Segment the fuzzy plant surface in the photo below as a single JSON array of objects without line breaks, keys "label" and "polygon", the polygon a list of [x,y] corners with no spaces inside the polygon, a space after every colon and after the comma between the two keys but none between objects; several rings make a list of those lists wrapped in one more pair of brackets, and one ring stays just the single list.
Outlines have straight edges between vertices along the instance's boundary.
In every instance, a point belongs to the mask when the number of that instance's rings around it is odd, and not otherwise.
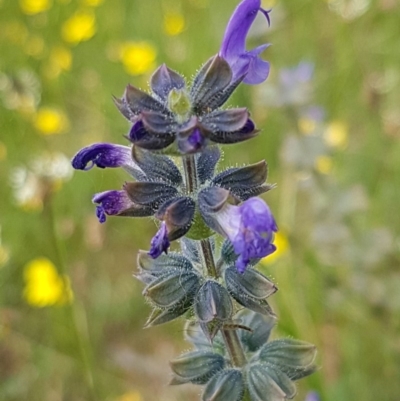
[{"label": "fuzzy plant surface", "polygon": [[[105,223],[107,216],[152,217],[159,222],[159,228],[150,243],[149,250],[139,252],[136,278],[144,284],[143,294],[154,308],[145,326],[155,326],[182,317],[186,320],[185,338],[193,344],[193,350],[171,361],[174,385],[192,383],[203,386],[202,401],[276,401],[294,398],[296,391],[295,381],[313,373],[316,350],[312,344],[288,338],[269,341],[276,319],[267,299],[277,291],[276,285],[256,268],[259,260],[275,251],[274,234],[278,228],[270,208],[259,196],[273,188],[267,182],[267,163],[263,161],[246,166],[217,171],[217,165],[221,155],[220,145],[237,143],[254,137],[258,132],[247,108],[223,108],[225,103],[240,84],[260,85],[268,78],[270,64],[259,56],[269,44],[246,50],[246,36],[258,13],[265,15],[266,24],[270,22],[269,11],[262,9],[260,0],[243,0],[236,8],[227,26],[220,50],[204,64],[191,82],[162,64],[151,77],[149,93],[128,84],[123,97],[114,99],[117,107],[130,124],[126,145],[99,143],[81,149],[72,160],[74,169],[87,170],[94,166],[101,168],[122,168],[134,179],[120,188],[95,194],[93,198],[99,223]],[[169,252],[171,241],[180,241],[181,252]],[[224,238],[221,246],[217,246],[219,235]]]}]

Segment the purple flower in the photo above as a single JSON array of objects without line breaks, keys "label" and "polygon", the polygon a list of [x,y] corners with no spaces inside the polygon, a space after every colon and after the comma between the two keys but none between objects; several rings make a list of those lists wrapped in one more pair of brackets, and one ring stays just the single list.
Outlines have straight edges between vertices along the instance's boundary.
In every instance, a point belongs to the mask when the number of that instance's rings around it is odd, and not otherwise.
[{"label": "purple flower", "polygon": [[297,85],[310,82],[313,76],[314,70],[314,66],[311,62],[301,61],[297,66],[290,68],[283,68],[280,72],[280,80],[282,84],[285,88],[290,88]]},{"label": "purple flower", "polygon": [[84,170],[89,170],[95,165],[100,168],[108,168],[123,167],[127,169],[131,169],[140,170],[140,168],[133,162],[131,154],[131,147],[106,143],[96,143],[82,149],[72,158],[72,165],[75,169]]},{"label": "purple flower", "polygon": [[162,222],[162,223],[159,229],[151,241],[151,247],[149,252],[148,253],[151,257],[155,259],[157,258],[164,252],[167,254],[169,246],[170,246],[170,242],[168,238],[168,233],[167,226],[165,222]]},{"label": "purple flower", "polygon": [[129,208],[134,205],[124,190],[111,190],[95,194],[92,199],[93,203],[97,204],[96,211],[96,215],[100,223],[104,223],[106,220],[106,215],[117,215],[124,210]]},{"label": "purple flower", "polygon": [[239,272],[243,273],[247,265],[251,259],[264,257],[274,252],[277,248],[272,243],[274,234],[278,229],[273,216],[268,206],[260,198],[250,198],[239,206],[235,206],[226,204],[215,216],[220,228],[232,243],[236,254],[239,256],[236,262],[236,266]]},{"label": "purple flower", "polygon": [[317,392],[313,391],[309,392],[306,396],[305,401],[320,401],[320,398]]},{"label": "purple flower", "polygon": [[257,84],[261,83],[267,79],[269,72],[269,63],[261,59],[259,55],[270,45],[266,44],[257,47],[249,51],[246,50],[246,38],[250,28],[254,21],[258,12],[262,12],[270,24],[269,12],[261,8],[261,0],[243,0],[236,8],[227,26],[219,54],[228,62],[233,74],[232,82],[244,77],[243,82],[250,84]]}]

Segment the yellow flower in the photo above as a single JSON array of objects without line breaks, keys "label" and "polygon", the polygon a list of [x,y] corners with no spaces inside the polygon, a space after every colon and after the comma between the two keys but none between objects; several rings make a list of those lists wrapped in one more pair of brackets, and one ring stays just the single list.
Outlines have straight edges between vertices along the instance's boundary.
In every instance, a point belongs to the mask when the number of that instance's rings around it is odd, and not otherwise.
[{"label": "yellow flower", "polygon": [[289,244],[288,240],[286,236],[283,231],[278,231],[275,235],[273,244],[277,247],[276,251],[262,259],[262,263],[265,264],[269,264],[273,263],[284,254],[288,251]]},{"label": "yellow flower", "polygon": [[316,121],[310,118],[304,117],[303,117],[299,119],[298,124],[300,132],[305,135],[309,135],[313,134],[316,128]]},{"label": "yellow flower", "polygon": [[96,23],[95,16],[92,12],[84,11],[78,11],[66,21],[64,23],[62,27],[62,36],[65,41],[72,44],[76,44],[80,42],[89,40],[93,37],[96,31]]},{"label": "yellow flower", "polygon": [[348,143],[348,128],[347,124],[339,121],[333,121],[328,127],[324,134],[324,138],[327,144],[333,148],[340,149],[345,149]]},{"label": "yellow flower", "polygon": [[138,391],[130,391],[115,399],[115,401],[143,401],[143,399],[141,395]]},{"label": "yellow flower", "polygon": [[147,42],[127,42],[123,43],[120,49],[120,59],[124,66],[126,71],[130,74],[134,75],[138,75],[147,73],[151,71],[155,68],[156,52],[155,47],[151,44]]},{"label": "yellow flower", "polygon": [[67,48],[62,46],[58,46],[53,48],[50,53],[48,63],[45,68],[45,73],[48,78],[52,79],[56,78],[60,75],[62,71],[66,71],[70,70],[72,63],[72,55],[71,51]]},{"label": "yellow flower", "polygon": [[51,0],[20,0],[20,7],[23,13],[30,15],[38,14],[47,10],[51,7],[52,3]]},{"label": "yellow flower", "polygon": [[164,17],[164,30],[166,34],[170,36],[174,36],[178,35],[184,30],[185,26],[185,22],[184,17],[182,14],[178,13],[167,13]]},{"label": "yellow flower", "polygon": [[28,263],[24,269],[24,276],[25,286],[23,296],[27,303],[35,307],[42,307],[56,305],[61,305],[72,302],[73,298],[73,294],[70,285],[69,277],[59,275],[53,263],[49,260],[45,258],[37,258]]},{"label": "yellow flower", "polygon": [[62,111],[52,108],[44,107],[39,109],[35,116],[34,125],[39,132],[44,135],[50,135],[63,133],[67,130],[69,125],[68,120],[66,116]]},{"label": "yellow flower", "polygon": [[317,158],[315,163],[315,167],[318,172],[322,174],[330,174],[332,170],[333,166],[333,162],[332,157],[324,155],[322,155]]}]

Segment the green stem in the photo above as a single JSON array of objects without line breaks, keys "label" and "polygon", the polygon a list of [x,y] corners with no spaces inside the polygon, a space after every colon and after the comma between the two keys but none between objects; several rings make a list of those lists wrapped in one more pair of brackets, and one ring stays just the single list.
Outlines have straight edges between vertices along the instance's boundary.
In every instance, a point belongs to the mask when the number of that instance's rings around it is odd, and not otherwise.
[{"label": "green stem", "polygon": [[210,242],[209,239],[205,239],[200,241],[201,248],[204,262],[205,266],[206,266],[208,275],[215,278],[218,278],[218,274],[216,268],[213,255],[212,247]]},{"label": "green stem", "polygon": [[[230,356],[231,362],[233,366],[240,367],[246,364],[246,358],[240,341],[236,329],[228,329],[222,328],[221,331],[224,342]],[[191,193],[196,191],[198,187],[197,169],[195,156],[189,155],[182,158],[185,176],[185,182],[188,193]],[[218,279],[219,275],[216,266],[212,249],[211,243],[209,239],[204,239],[200,241],[200,246],[203,260],[206,267],[208,276]]]},{"label": "green stem", "polygon": [[[88,350],[90,350],[89,334],[86,328],[86,324],[82,323],[82,316],[85,316],[85,312],[83,308],[75,302],[66,305],[69,318],[72,323],[73,332],[82,364],[82,373],[86,380],[90,396],[90,400],[94,401],[98,399],[96,393],[93,375],[93,368],[90,356]],[[50,235],[56,258],[57,258],[57,264],[62,274],[66,275],[67,271],[64,259],[65,251],[63,245],[59,240],[56,228],[56,220],[54,210],[54,202],[52,197],[49,193],[45,200],[45,211],[47,213]]]},{"label": "green stem", "polygon": [[190,193],[194,192],[197,189],[198,185],[197,169],[195,156],[193,155],[187,155],[182,157],[182,159],[185,175],[185,183],[187,192]]},{"label": "green stem", "polygon": [[236,330],[222,329],[221,331],[224,341],[229,353],[231,361],[234,366],[239,367],[246,365],[246,358],[241,344]]}]

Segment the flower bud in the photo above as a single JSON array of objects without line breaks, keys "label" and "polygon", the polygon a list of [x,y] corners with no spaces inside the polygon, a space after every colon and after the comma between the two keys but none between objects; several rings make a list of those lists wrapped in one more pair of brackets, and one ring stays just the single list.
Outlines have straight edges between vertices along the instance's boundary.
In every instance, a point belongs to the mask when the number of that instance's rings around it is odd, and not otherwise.
[{"label": "flower bud", "polygon": [[200,322],[207,323],[214,320],[221,321],[225,321],[231,318],[233,310],[233,306],[228,291],[218,283],[214,281],[208,280],[201,287],[195,299],[194,308],[196,315]]},{"label": "flower bud", "polygon": [[175,270],[171,270],[159,277],[144,288],[143,294],[150,299],[153,304],[160,308],[170,308],[173,306],[181,303],[187,299],[193,299],[199,287],[199,277],[194,273],[186,271]]},{"label": "flower bud", "polygon": [[185,86],[185,82],[184,78],[174,71],[170,69],[164,64],[155,71],[150,80],[150,85],[152,90],[154,94],[158,96],[161,100],[166,101],[170,92],[174,89],[177,90],[183,89]]}]

